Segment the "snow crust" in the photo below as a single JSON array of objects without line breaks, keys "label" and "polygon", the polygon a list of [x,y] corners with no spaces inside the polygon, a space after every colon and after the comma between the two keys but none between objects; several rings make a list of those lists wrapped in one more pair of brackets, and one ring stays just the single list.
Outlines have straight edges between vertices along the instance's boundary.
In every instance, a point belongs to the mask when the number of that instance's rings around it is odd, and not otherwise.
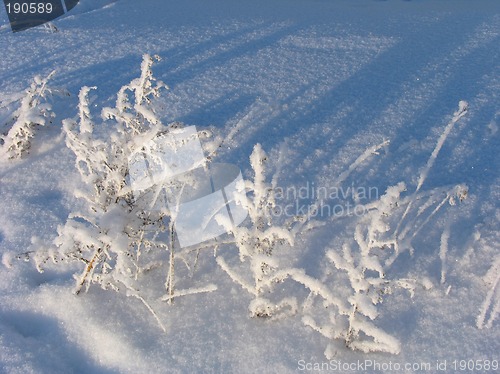
[{"label": "snow crust", "polygon": [[[32,140],[29,158],[0,161],[0,373],[295,372],[304,363],[356,362],[370,360],[382,363],[431,363],[446,360],[451,373],[453,360],[500,360],[500,159],[498,152],[500,145],[500,3],[495,0],[334,1],[286,0],[182,0],[81,0],[74,10],[54,22],[58,33],[41,27],[12,35],[3,6],[0,10],[0,132],[7,132],[10,118],[35,76],[47,77],[54,69],[53,86],[66,88],[71,95],[49,101],[56,118],[37,118],[45,124]],[[270,239],[282,236],[284,243],[273,257],[255,255],[248,274],[255,274],[264,262],[272,271],[259,285],[263,291],[272,288],[280,298],[260,293],[242,268],[237,247],[223,246],[188,257],[179,274],[196,279],[198,286],[179,283],[172,306],[164,302],[164,277],[144,282],[140,298],[92,288],[85,295],[73,295],[74,274],[81,275],[81,267],[50,264],[40,274],[32,262],[31,248],[51,244],[70,213],[86,208],[76,192],[84,188],[74,165],[74,155],[65,147],[62,119],[75,119],[80,110],[88,117],[99,117],[99,108],[113,106],[120,88],[139,74],[143,53],[163,57],[153,71],[171,89],[153,103],[163,123],[179,121],[214,134],[215,139],[205,142],[205,155],[217,149],[217,161],[239,165],[246,180],[252,179],[258,199],[269,186],[285,191],[275,204],[307,215],[307,207],[343,207],[343,214],[334,215],[325,208],[294,231],[277,228],[265,231]],[[347,348],[341,332],[349,325],[363,336]],[[90,99],[88,108],[78,107],[78,95],[83,86]],[[258,158],[266,152],[269,182],[259,178],[265,173]],[[121,227],[112,211],[102,219],[110,226]],[[347,204],[364,208],[365,215],[347,214]],[[165,333],[144,306],[148,304],[165,327]],[[103,126],[92,131],[103,136],[110,131]],[[243,247],[243,257],[252,254],[253,247]],[[330,197],[322,200],[316,196],[326,190]],[[371,291],[384,292],[383,303]],[[88,132],[91,124],[83,122],[82,133]],[[81,233],[75,220],[75,241]]]}]

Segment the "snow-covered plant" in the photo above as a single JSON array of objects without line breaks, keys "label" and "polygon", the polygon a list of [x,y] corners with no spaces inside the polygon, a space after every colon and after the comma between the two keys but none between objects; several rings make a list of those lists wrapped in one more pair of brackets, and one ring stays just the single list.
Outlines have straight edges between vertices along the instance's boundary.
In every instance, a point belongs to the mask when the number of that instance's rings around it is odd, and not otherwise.
[{"label": "snow-covered plant", "polygon": [[254,174],[253,181],[247,179],[241,189],[241,194],[237,203],[243,205],[248,212],[249,220],[248,225],[233,226],[222,219],[218,219],[234,237],[234,243],[238,249],[240,265],[237,270],[232,269],[220,254],[217,258],[217,263],[232,279],[247,291],[255,297],[249,307],[252,316],[265,317],[271,317],[281,313],[281,309],[288,309],[295,312],[297,306],[294,298],[287,298],[276,304],[263,297],[272,290],[273,283],[269,281],[278,272],[279,266],[273,254],[276,250],[282,250],[285,245],[293,246],[295,235],[290,226],[277,223],[272,211],[276,208],[275,190],[272,185],[266,182],[266,167],[267,157],[260,144],[256,144],[250,157],[250,161]]},{"label": "snow-covered plant", "polygon": [[31,86],[27,89],[20,100],[20,106],[7,120],[7,125],[11,129],[5,134],[0,136],[3,145],[0,151],[1,156],[5,158],[12,159],[20,158],[27,154],[32,146],[32,142],[38,127],[47,125],[47,120],[50,120],[56,116],[52,111],[52,107],[48,100],[53,94],[61,92],[48,87],[48,83],[55,73],[53,70],[47,77],[43,78],[39,76],[35,76]]},{"label": "snow-covered plant", "polygon": [[[384,297],[400,289],[406,290],[413,296],[417,287],[427,289],[432,287],[432,282],[425,278],[407,277],[391,278],[391,267],[394,255],[404,248],[412,253],[411,240],[398,241],[393,235],[404,208],[411,201],[400,196],[407,188],[402,182],[387,189],[386,193],[377,200],[367,206],[368,213],[358,219],[352,242],[344,242],[342,250],[332,249],[326,251],[326,259],[335,270],[327,267],[321,283],[335,295],[336,300],[346,300],[348,305],[333,301],[321,292],[313,292],[304,303],[303,323],[330,339],[342,339],[348,347],[366,352],[375,351],[397,354],[400,350],[400,344],[397,339],[375,325],[374,321],[378,316],[377,305],[383,302]],[[453,205],[457,199],[464,199],[465,186],[458,186],[449,190],[437,189],[425,194],[418,195],[417,200],[421,204],[414,203],[416,215],[423,216],[420,224],[415,225],[410,238],[429,222],[430,218],[442,207],[440,195],[445,194],[444,200]],[[329,346],[324,354],[331,357],[333,347]]]},{"label": "snow-covered plant", "polygon": [[391,280],[386,278],[386,270],[383,264],[383,259],[388,251],[390,246],[394,245],[393,241],[386,239],[385,235],[389,229],[386,218],[392,216],[399,203],[400,195],[406,188],[403,182],[389,188],[386,193],[375,203],[367,214],[360,218],[356,226],[354,237],[354,243],[344,243],[341,253],[334,250],[328,250],[326,254],[327,260],[338,270],[345,273],[348,285],[341,281],[343,277],[335,271],[334,280],[326,278],[324,282],[336,284],[337,293],[340,287],[344,290],[351,288],[351,292],[343,295],[349,304],[348,310],[341,308],[333,309],[325,300],[321,303],[331,307],[328,311],[329,318],[320,325],[313,317],[313,298],[311,295],[305,306],[304,323],[331,339],[343,339],[347,347],[367,352],[372,351],[381,351],[395,354],[400,352],[400,346],[397,340],[379,328],[372,322],[378,315],[376,305],[382,302],[384,295],[391,293],[394,288],[405,288],[413,294],[417,282],[413,279],[403,279]]},{"label": "snow-covered plant", "polygon": [[[83,87],[79,93],[78,120],[65,120],[63,129],[66,135],[66,143],[76,156],[76,166],[84,183],[84,189],[76,191],[76,196],[85,200],[85,209],[71,213],[66,223],[58,228],[58,234],[50,250],[39,249],[34,257],[40,271],[47,261],[81,261],[84,265],[84,269],[76,281],[76,293],[86,290],[94,283],[105,289],[125,290],[128,296],[139,298],[153,314],[163,328],[162,324],[150,305],[141,294],[139,276],[153,269],[161,267],[164,262],[163,254],[170,250],[170,269],[166,283],[169,300],[173,298],[174,254],[174,244],[172,211],[166,205],[156,204],[162,184],[151,184],[140,195],[132,188],[131,159],[134,155],[141,155],[142,159],[155,160],[158,156],[150,146],[155,139],[167,141],[165,136],[181,125],[175,123],[165,127],[158,118],[150,102],[167,86],[153,78],[151,68],[155,58],[145,54],[141,67],[141,76],[119,90],[115,107],[102,109],[103,125],[113,125],[109,139],[101,139],[94,132],[94,125],[89,106],[88,94],[95,87]],[[178,183],[190,183],[184,180]]]},{"label": "snow-covered plant", "polygon": [[[357,220],[353,240],[343,243],[341,251],[332,248],[326,252],[326,260],[333,266],[334,270],[327,267],[322,282],[327,287],[335,288],[334,294],[339,298],[348,302],[348,307],[338,303],[333,303],[321,293],[311,294],[305,302],[303,323],[330,339],[343,339],[347,347],[367,352],[378,351],[396,354],[400,352],[400,344],[397,339],[375,325],[373,321],[377,318],[378,312],[376,306],[382,302],[385,296],[399,289],[407,290],[412,297],[418,285],[424,288],[432,288],[432,282],[425,278],[408,277],[398,278],[391,277],[391,266],[401,253],[407,251],[413,256],[413,240],[422,228],[426,226],[441,208],[446,204],[455,205],[457,200],[461,201],[467,197],[467,186],[460,185],[449,188],[440,188],[423,193],[420,189],[446,138],[453,126],[467,111],[467,103],[461,102],[457,111],[441,136],[425,168],[421,171],[419,180],[415,193],[406,198],[401,196],[406,190],[406,184],[402,182],[388,188],[385,194],[375,201],[365,206],[368,212]],[[442,237],[439,257],[444,261],[446,257],[447,238],[449,233],[446,229]],[[331,345],[325,350],[326,357],[331,357],[333,353]],[[441,273],[441,283],[445,278],[445,267]]]}]

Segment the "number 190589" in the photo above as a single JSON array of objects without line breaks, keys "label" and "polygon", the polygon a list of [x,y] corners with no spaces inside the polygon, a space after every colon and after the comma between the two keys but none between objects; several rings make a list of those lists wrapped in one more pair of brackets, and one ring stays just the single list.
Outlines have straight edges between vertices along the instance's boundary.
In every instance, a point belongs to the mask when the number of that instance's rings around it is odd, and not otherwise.
[{"label": "number 190589", "polygon": [[452,360],[452,367],[454,371],[466,371],[470,372],[475,371],[491,371],[489,370],[497,371],[499,368],[499,360],[475,360],[469,359],[471,360]]},{"label": "number 190589", "polygon": [[53,5],[50,3],[20,3],[14,2],[16,3],[6,3],[7,12],[10,14],[48,14],[52,13],[53,9]]}]

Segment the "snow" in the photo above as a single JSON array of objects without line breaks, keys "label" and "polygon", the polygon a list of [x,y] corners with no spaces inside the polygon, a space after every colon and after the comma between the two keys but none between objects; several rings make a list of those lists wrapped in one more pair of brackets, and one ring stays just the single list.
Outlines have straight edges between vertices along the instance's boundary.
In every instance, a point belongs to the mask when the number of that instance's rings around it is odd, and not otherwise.
[{"label": "snow", "polygon": [[[334,360],[348,363],[369,360],[381,363],[430,363],[435,373],[437,362],[447,361],[446,372],[455,372],[452,360],[500,360],[500,156],[499,107],[500,87],[500,3],[496,0],[357,0],[183,0],[82,0],[71,12],[53,22],[59,32],[40,27],[11,34],[4,8],[0,6],[0,133],[8,131],[6,123],[36,76],[46,77],[54,70],[53,87],[65,88],[72,96],[48,99],[56,118],[46,118],[32,139],[30,154],[18,160],[0,160],[0,373],[261,372],[291,372]],[[34,248],[46,247],[56,261],[57,257],[49,248],[69,216],[83,217],[88,204],[77,197],[87,192],[65,140],[62,120],[71,125],[83,113],[82,132],[105,139],[110,130],[99,120],[102,108],[115,106],[119,89],[130,81],[140,85],[142,55],[162,57],[151,68],[160,85],[169,85],[153,103],[159,117],[165,125],[177,120],[214,136],[202,140],[204,151],[218,163],[237,164],[259,202],[266,203],[266,188],[294,191],[268,201],[293,213],[294,217],[278,217],[274,227],[265,215],[261,229],[244,227],[234,234],[239,238],[273,242],[273,256],[257,252],[251,245],[234,246],[224,237],[216,248],[183,249],[177,262],[174,304],[164,302],[168,252],[158,256],[163,268],[152,267],[138,290],[129,288],[120,293],[91,286],[87,293],[74,294],[75,279],[82,277],[83,264],[46,263],[39,274]],[[112,210],[99,218],[125,246],[121,215]],[[96,240],[77,228],[89,226],[74,217],[74,239]],[[319,199],[310,189],[341,190],[334,198]],[[353,196],[346,188],[377,190],[376,196]],[[321,207],[343,207],[342,214],[325,214]],[[360,335],[346,348],[346,332]],[[156,117],[143,105],[137,108],[152,121]],[[79,105],[79,95],[88,95],[88,107]],[[348,203],[365,212],[347,214]],[[260,222],[259,210],[250,205],[254,219]],[[383,367],[377,372],[395,372]]]}]

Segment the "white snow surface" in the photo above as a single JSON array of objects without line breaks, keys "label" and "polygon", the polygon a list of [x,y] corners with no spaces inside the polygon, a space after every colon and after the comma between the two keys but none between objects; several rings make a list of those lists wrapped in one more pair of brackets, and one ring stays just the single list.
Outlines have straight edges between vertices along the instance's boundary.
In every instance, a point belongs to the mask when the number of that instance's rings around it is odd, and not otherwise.
[{"label": "white snow surface", "polygon": [[[395,370],[395,365],[430,363],[433,372],[446,361],[446,372],[455,372],[452,360],[500,360],[499,274],[500,236],[500,1],[496,0],[264,0],[81,0],[74,10],[53,22],[59,32],[40,27],[13,34],[8,26],[5,8],[0,7],[0,126],[7,113],[16,109],[14,102],[36,75],[45,76],[56,69],[52,85],[66,88],[71,95],[51,101],[56,118],[38,131],[30,154],[22,160],[0,162],[0,292],[0,373],[282,373],[332,368],[335,363],[380,363],[380,368],[354,367],[343,372],[426,372],[408,369]],[[466,184],[468,199],[439,210],[413,239],[412,250],[400,254],[387,278],[417,278],[425,287],[416,288],[413,296],[397,290],[376,307],[374,324],[400,342],[400,354],[366,353],[347,348],[342,340],[331,340],[303,324],[299,314],[277,319],[251,318],[248,308],[253,298],[218,265],[213,252],[201,252],[194,286],[216,291],[182,296],[170,306],[155,293],[164,284],[164,278],[149,278],[151,290],[143,293],[167,329],[166,333],[138,299],[92,286],[87,294],[73,295],[74,274],[81,274],[82,266],[51,266],[40,274],[32,263],[15,257],[29,250],[32,240],[50,243],[69,214],[84,204],[73,195],[81,184],[71,152],[65,147],[61,121],[77,115],[78,92],[82,86],[98,87],[91,92],[93,115],[98,118],[101,107],[113,105],[118,89],[138,76],[144,53],[161,56],[162,60],[153,66],[154,75],[170,87],[155,104],[165,123],[180,121],[227,137],[216,160],[239,165],[245,178],[252,174],[249,157],[256,142],[266,151],[271,175],[280,171],[277,184],[283,187],[358,187],[375,189],[380,193],[361,202],[368,205],[400,181],[406,184],[405,198],[429,191]],[[304,271],[308,279],[324,277],[326,268],[341,273],[324,256],[329,250],[342,251],[342,243],[355,238],[356,216],[338,218],[318,217],[321,224],[296,240],[278,260]],[[461,100],[468,101],[468,113],[453,126],[448,126]],[[301,304],[307,296],[307,290],[296,284],[286,285]],[[237,249],[219,249],[233,263],[237,258]],[[387,140],[387,144],[367,158],[360,155]],[[190,288],[189,279],[182,279],[178,289]],[[334,203],[356,200],[349,195]]]}]

